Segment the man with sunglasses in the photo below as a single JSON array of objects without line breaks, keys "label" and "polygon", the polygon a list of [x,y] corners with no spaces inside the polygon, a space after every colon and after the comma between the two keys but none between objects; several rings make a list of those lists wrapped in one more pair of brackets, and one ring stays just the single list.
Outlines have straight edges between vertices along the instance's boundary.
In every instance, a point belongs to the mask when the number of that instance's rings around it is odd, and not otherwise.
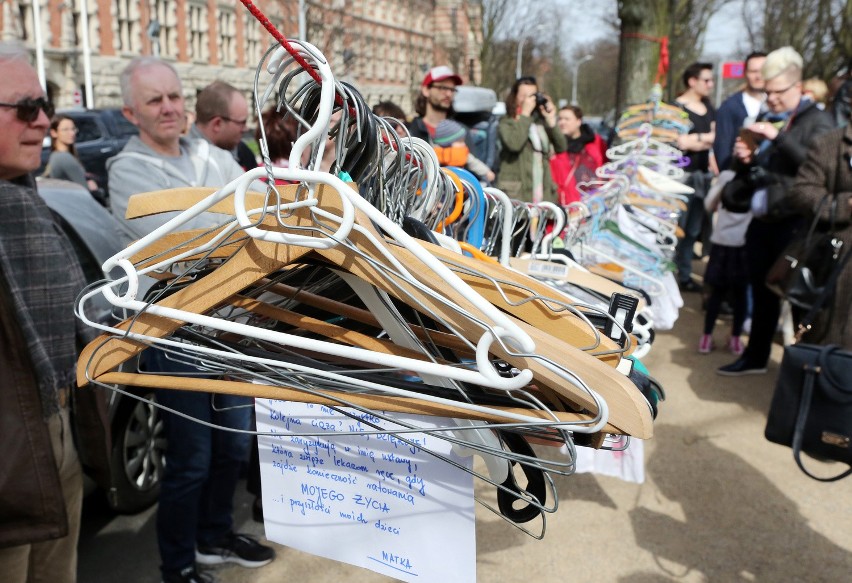
[{"label": "man with sunglasses", "polygon": [[37,191],[32,172],[39,167],[42,145],[53,111],[24,50],[14,45],[0,42],[0,160],[0,440],[3,450],[0,472],[0,578],[9,583],[40,582],[70,583],[76,580],[77,548],[83,492],[82,472],[72,436],[69,402],[74,386],[76,363],[76,324],[74,314],[75,299],[86,283],[72,246]]},{"label": "man with sunglasses", "polygon": [[[245,397],[175,390],[159,390],[157,398],[162,405],[187,417],[168,411],[161,412],[168,444],[157,513],[157,534],[163,583],[206,583],[212,580],[208,574],[197,572],[196,565],[214,565],[231,562],[247,567],[260,567],[270,562],[275,556],[274,550],[251,537],[233,531],[233,497],[251,442],[247,433],[215,430],[195,420],[243,431],[250,430],[253,399]],[[154,57],[138,57],[127,65],[120,77],[125,116],[139,128],[139,136],[131,138],[121,153],[108,162],[110,191],[115,215],[138,239],[158,227],[178,213],[167,213],[135,220],[124,219],[129,197],[137,193],[186,186],[224,186],[244,173],[229,152],[212,145],[207,140],[182,137],[185,111],[182,85],[174,67]],[[152,373],[204,375],[199,369],[152,347],[142,354],[142,367]],[[203,213],[182,227],[187,230],[212,228],[230,220],[227,216]],[[258,182],[252,190],[265,191],[264,185]]]},{"label": "man with sunglasses", "polygon": [[190,137],[203,139],[222,149],[229,151],[244,170],[249,170],[257,166],[257,161],[251,149],[241,140],[246,129],[249,116],[248,102],[239,90],[226,82],[216,81],[199,91],[196,100],[196,120],[189,132]]},{"label": "man with sunglasses", "polygon": [[437,66],[429,70],[421,84],[420,93],[415,101],[414,109],[418,115],[407,126],[411,135],[422,139],[431,142],[438,124],[453,116],[453,100],[458,86],[463,84],[461,77],[456,74],[448,66]]}]

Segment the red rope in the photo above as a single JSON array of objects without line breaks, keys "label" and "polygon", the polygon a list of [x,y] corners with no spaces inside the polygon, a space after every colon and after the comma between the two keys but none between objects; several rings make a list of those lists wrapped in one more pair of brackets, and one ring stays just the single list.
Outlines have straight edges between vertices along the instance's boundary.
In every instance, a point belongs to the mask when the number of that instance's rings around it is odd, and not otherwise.
[{"label": "red rope", "polygon": [[[255,6],[251,0],[240,0],[249,11],[295,60],[317,83],[321,83],[322,79],[315,69],[305,60],[263,13],[260,9]],[[335,102],[339,105],[343,106],[343,99],[339,94],[335,94]],[[354,108],[350,107],[350,114],[354,114]]]},{"label": "red rope", "polygon": [[[240,0],[249,11],[273,37],[316,82],[321,84],[322,80],[320,76],[316,71],[297,51],[263,13],[260,9],[255,6],[251,0]],[[335,94],[335,102],[339,105],[343,106],[343,99],[339,94]],[[384,142],[395,149],[395,146],[385,137]],[[349,111],[351,115],[355,115],[355,108],[350,106]],[[410,154],[406,154],[406,158],[410,160],[411,158]]]},{"label": "red rope", "polygon": [[635,38],[652,42],[660,43],[660,49],[657,73],[654,82],[665,85],[667,75],[670,65],[669,42],[668,36],[659,37],[654,37],[639,33],[623,33],[621,38]]}]

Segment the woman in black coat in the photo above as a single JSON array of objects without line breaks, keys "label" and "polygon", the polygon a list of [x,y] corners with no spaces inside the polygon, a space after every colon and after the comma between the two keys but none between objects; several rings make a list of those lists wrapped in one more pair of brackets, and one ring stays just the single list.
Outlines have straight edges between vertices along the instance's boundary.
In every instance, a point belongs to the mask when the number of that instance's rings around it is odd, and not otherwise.
[{"label": "woman in black coat", "polygon": [[738,360],[717,370],[718,374],[729,376],[765,373],[772,342],[780,314],[780,299],[764,285],[767,273],[779,255],[787,246],[803,220],[790,203],[789,194],[799,168],[805,161],[809,148],[817,137],[833,129],[834,125],[830,115],[816,107],[814,102],[802,97],[802,57],[788,46],[769,53],[762,69],[767,97],[767,112],[746,128],[743,137],[737,139],[734,150],[735,168],[738,177],[748,176],[751,184],[750,206],[754,216],[747,233],[746,249],[753,300],[752,326],[747,348]]}]

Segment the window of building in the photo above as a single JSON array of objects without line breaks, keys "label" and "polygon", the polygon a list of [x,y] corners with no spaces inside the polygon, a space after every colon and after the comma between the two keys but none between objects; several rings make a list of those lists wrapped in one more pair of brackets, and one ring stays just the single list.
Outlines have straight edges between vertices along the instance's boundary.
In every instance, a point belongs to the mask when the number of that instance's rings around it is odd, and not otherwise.
[{"label": "window of building", "polygon": [[176,1],[172,0],[153,0],[151,6],[151,18],[157,20],[160,25],[159,46],[159,54],[163,57],[177,58],[178,54],[177,21]]},{"label": "window of building", "polygon": [[262,56],[261,51],[261,24],[253,17],[248,17],[244,19],[245,25],[246,66],[253,69],[257,67]]},{"label": "window of building", "polygon": [[233,4],[229,5],[220,4],[217,9],[218,37],[218,49],[219,63],[225,65],[236,65],[236,18]]},{"label": "window of building", "polygon": [[188,35],[189,39],[188,54],[190,60],[197,62],[209,62],[208,19],[208,12],[206,3],[199,1],[194,1],[189,3],[188,8]]},{"label": "window of building", "polygon": [[116,33],[114,42],[115,50],[119,53],[128,53],[139,54],[141,51],[140,20],[140,16],[138,8],[139,3],[132,0],[116,0],[115,5],[115,18],[114,23]]}]

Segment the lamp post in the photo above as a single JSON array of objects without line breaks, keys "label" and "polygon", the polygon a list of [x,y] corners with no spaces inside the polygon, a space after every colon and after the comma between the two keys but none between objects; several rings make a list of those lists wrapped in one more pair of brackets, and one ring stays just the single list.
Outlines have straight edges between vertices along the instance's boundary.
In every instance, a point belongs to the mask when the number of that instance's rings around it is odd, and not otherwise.
[{"label": "lamp post", "polygon": [[577,93],[578,75],[580,66],[586,62],[594,58],[593,55],[585,55],[574,64],[573,69],[572,92],[571,105],[578,105],[577,97]]},{"label": "lamp post", "polygon": [[82,46],[84,75],[84,84],[85,92],[84,101],[85,107],[90,109],[94,107],[92,71],[91,66],[91,53],[89,39],[88,4],[88,0],[80,0],[80,22]]},{"label": "lamp post", "polygon": [[307,41],[307,9],[306,0],[299,0],[298,7],[298,17],[299,39],[303,41]]},{"label": "lamp post", "polygon": [[[528,35],[524,35],[519,41],[517,50],[516,61],[516,79],[519,79],[522,75],[522,60],[523,48],[528,38]],[[545,26],[544,23],[540,23],[535,26],[531,32],[541,31]]]}]

